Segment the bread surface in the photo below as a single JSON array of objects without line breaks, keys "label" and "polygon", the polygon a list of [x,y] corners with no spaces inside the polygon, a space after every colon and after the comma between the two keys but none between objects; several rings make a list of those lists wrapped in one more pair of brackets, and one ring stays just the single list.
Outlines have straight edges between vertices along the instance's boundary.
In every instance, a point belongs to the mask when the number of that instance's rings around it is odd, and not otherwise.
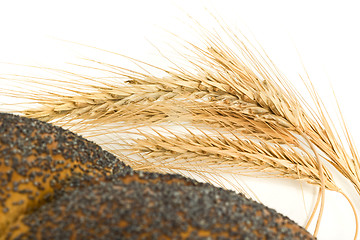
[{"label": "bread surface", "polygon": [[0,239],[210,239],[315,239],[312,235],[288,218],[265,206],[234,192],[218,188],[211,185],[197,182],[179,175],[150,173],[135,171],[99,146],[71,132],[44,122],[8,114],[0,112]]}]

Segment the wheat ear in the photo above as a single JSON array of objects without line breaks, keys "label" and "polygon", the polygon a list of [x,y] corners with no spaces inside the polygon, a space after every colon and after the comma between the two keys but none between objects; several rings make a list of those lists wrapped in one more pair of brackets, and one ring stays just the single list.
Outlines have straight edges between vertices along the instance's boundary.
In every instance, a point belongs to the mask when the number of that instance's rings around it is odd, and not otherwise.
[{"label": "wheat ear", "polygon": [[[110,64],[99,62],[103,71],[114,76],[110,79],[92,78],[88,76],[75,75],[83,80],[68,86],[69,81],[45,79],[38,79],[37,84],[57,85],[68,91],[66,95],[52,91],[45,93],[23,93],[23,97],[32,100],[39,105],[35,108],[22,110],[23,115],[61,124],[65,118],[69,126],[75,126],[78,133],[86,134],[91,137],[91,127],[122,122],[130,123],[137,127],[146,126],[155,126],[161,123],[192,123],[200,130],[218,127],[217,136],[204,135],[199,137],[191,133],[181,137],[173,134],[168,138],[155,132],[151,135],[142,134],[143,139],[135,139],[126,149],[138,153],[142,153],[143,159],[154,158],[160,161],[150,166],[148,161],[136,167],[143,168],[162,169],[164,161],[169,164],[165,167],[188,169],[202,165],[225,166],[222,170],[234,169],[241,173],[246,168],[273,176],[301,179],[321,187],[322,212],[324,200],[324,189],[339,191],[329,172],[322,162],[327,161],[351,182],[360,195],[360,177],[359,158],[347,132],[347,137],[351,150],[351,156],[347,153],[337,134],[333,129],[319,98],[311,84],[308,88],[318,107],[318,111],[306,108],[296,92],[271,63],[260,57],[235,35],[224,29],[237,48],[237,52],[232,51],[217,35],[210,35],[205,41],[207,47],[190,46],[196,55],[188,61],[193,66],[191,70],[177,69],[163,70],[164,76],[159,77],[146,73],[131,71]],[[221,135],[222,130],[228,132],[237,140],[230,140]],[[315,236],[319,228],[318,220]],[[4,94],[10,95],[5,89]],[[119,148],[125,147],[119,143]],[[238,134],[246,138],[239,138]]]}]

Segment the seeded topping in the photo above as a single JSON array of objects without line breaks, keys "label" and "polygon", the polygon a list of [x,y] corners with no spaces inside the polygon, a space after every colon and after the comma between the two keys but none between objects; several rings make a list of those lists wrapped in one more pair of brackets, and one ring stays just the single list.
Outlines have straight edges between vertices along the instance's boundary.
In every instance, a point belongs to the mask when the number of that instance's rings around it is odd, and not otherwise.
[{"label": "seeded topping", "polygon": [[157,239],[304,239],[314,239],[308,232],[286,217],[263,205],[255,202],[242,195],[183,177],[179,175],[154,173],[135,171],[97,145],[69,131],[36,120],[0,113],[0,240],[3,235],[7,239],[117,239],[121,238],[138,239],[148,238]]},{"label": "seeded topping", "polygon": [[21,227],[29,230],[17,239],[31,239],[35,238],[48,239],[116,239],[120,237],[128,239],[247,239],[312,239],[309,233],[287,218],[264,206],[233,192],[217,188],[207,184],[202,184],[197,186],[163,182],[151,183],[143,183],[135,181],[126,184],[122,181],[114,180],[93,185],[86,181],[76,179],[77,185],[66,193],[62,192],[54,201],[43,206],[37,211],[23,218]]},{"label": "seeded topping", "polygon": [[132,172],[131,168],[126,166],[111,154],[103,150],[97,145],[71,132],[55,126],[39,121],[8,114],[0,113],[0,230],[0,236],[7,226],[21,214],[32,211],[37,206],[43,202],[47,201],[51,198],[54,188],[60,187],[67,178],[73,175],[85,175],[100,179],[111,174],[114,166],[118,169],[119,174],[126,175],[127,172]]}]

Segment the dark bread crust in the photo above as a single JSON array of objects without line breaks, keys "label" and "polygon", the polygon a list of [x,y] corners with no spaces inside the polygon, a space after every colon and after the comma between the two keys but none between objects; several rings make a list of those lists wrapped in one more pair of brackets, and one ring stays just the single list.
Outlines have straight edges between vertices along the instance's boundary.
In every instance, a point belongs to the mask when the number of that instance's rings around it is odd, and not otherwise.
[{"label": "dark bread crust", "polygon": [[8,114],[0,114],[0,238],[13,239],[188,239],[315,239],[307,231],[286,217],[263,205],[248,199],[243,195],[217,188],[209,184],[203,184],[178,175],[150,173],[136,171],[125,165],[114,156],[103,150],[97,145],[71,132],[44,122]]},{"label": "dark bread crust", "polygon": [[110,175],[114,167],[128,171],[133,170],[127,167],[109,153],[104,151],[98,146],[66,130],[35,120],[8,114],[0,113],[0,184],[1,188],[0,193],[0,234],[5,231],[8,225],[20,215],[31,211],[52,196],[55,189],[61,186],[65,180],[72,176],[76,175],[91,176],[95,178],[102,178],[107,175]]}]

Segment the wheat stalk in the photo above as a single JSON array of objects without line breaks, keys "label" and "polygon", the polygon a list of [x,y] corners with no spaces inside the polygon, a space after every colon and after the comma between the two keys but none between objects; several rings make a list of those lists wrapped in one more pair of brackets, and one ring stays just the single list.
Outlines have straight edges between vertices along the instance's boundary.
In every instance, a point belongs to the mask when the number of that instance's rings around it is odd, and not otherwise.
[{"label": "wheat stalk", "polygon": [[[26,116],[60,124],[65,119],[68,126],[74,126],[77,132],[86,134],[91,137],[91,127],[121,122],[131,123],[133,127],[152,126],[167,122],[180,123],[188,122],[202,129],[218,129],[216,137],[204,134],[200,137],[189,131],[190,135],[166,137],[158,133],[152,135],[142,134],[145,139],[135,139],[128,149],[141,154],[146,159],[152,158],[159,162],[147,161],[135,166],[140,169],[189,169],[204,165],[219,166],[222,171],[243,172],[245,168],[273,176],[304,180],[321,187],[322,211],[324,202],[324,188],[341,192],[322,162],[327,160],[344,176],[351,181],[360,195],[360,169],[359,159],[348,131],[346,135],[351,151],[351,156],[347,153],[337,134],[333,129],[320,100],[313,87],[309,84],[309,90],[318,106],[318,111],[307,108],[289,84],[271,63],[257,57],[258,53],[251,51],[248,46],[229,31],[224,29],[239,51],[234,53],[217,35],[209,35],[205,42],[206,48],[190,45],[195,56],[187,59],[192,66],[191,70],[178,69],[164,70],[165,76],[155,76],[150,74],[127,70],[107,63],[92,61],[101,65],[101,70],[114,75],[114,77],[104,79],[68,73],[81,79],[77,82],[49,79],[21,80],[33,84],[52,86],[56,86],[68,94],[58,93],[56,90],[38,93],[20,92],[24,97],[38,104],[36,108],[22,110],[22,113]],[[220,131],[228,131],[236,139],[228,140]],[[4,94],[11,96],[11,92],[2,89]],[[320,226],[318,221],[315,234]],[[244,136],[247,140],[241,139],[239,135]],[[307,149],[302,146],[307,144]]]},{"label": "wheat stalk", "polygon": [[[163,167],[172,168],[173,165],[178,166],[187,166],[183,163],[190,161],[200,165],[205,164],[210,167],[217,167],[219,172],[238,173],[250,173],[259,172],[269,174],[277,177],[281,177],[304,180],[312,184],[320,184],[318,169],[319,167],[315,158],[306,154],[306,152],[300,152],[277,145],[269,144],[265,141],[258,143],[249,139],[241,139],[236,135],[232,135],[232,138],[218,132],[215,136],[204,133],[201,135],[195,134],[188,130],[189,134],[182,137],[170,131],[172,136],[165,136],[157,131],[157,135],[152,135],[141,132],[141,135],[146,138],[133,140],[137,143],[131,149],[145,154],[147,158],[157,160],[156,162]],[[326,179],[326,188],[334,191],[338,190],[328,170],[324,167]]]}]

